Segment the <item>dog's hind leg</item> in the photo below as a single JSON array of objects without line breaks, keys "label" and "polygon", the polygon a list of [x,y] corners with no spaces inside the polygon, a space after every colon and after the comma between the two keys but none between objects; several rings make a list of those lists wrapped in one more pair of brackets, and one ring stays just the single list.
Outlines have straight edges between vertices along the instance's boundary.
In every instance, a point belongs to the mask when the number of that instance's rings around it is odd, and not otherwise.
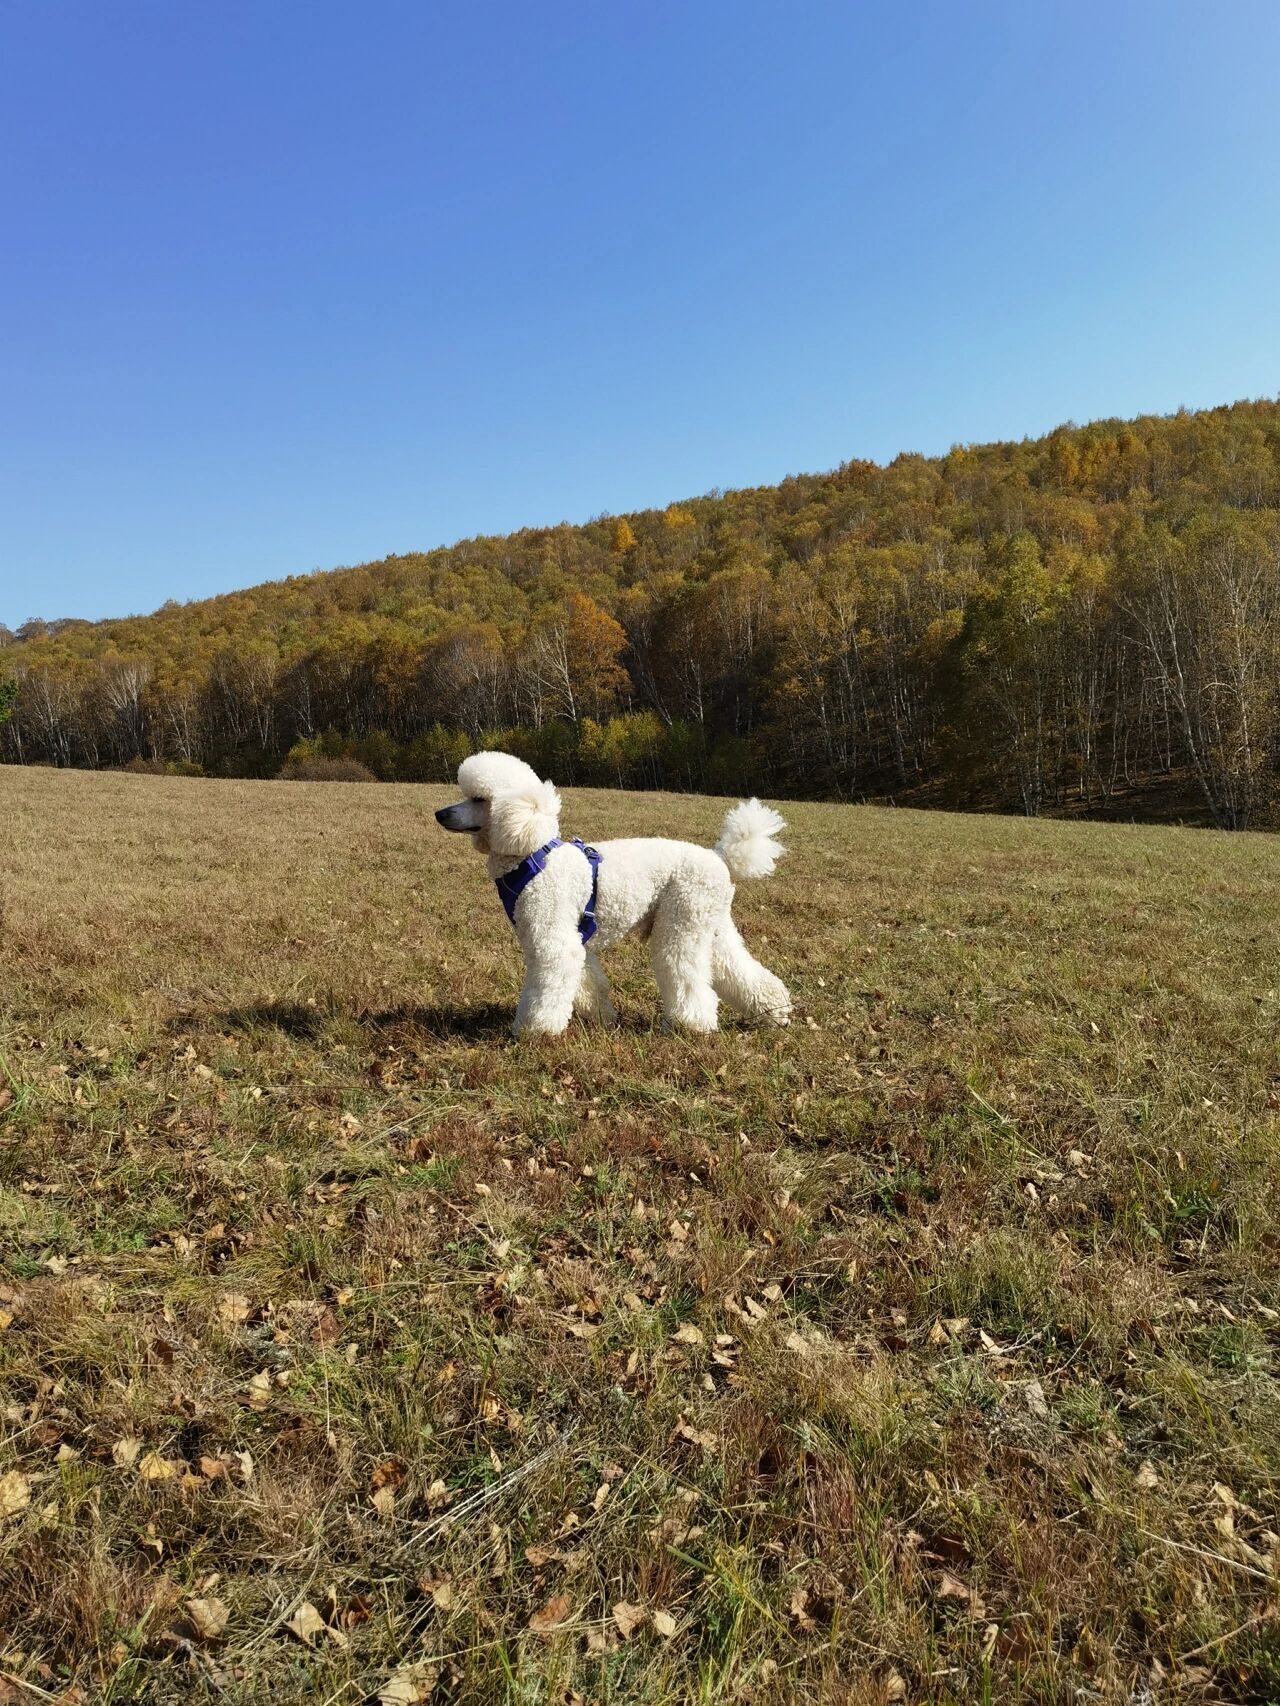
[{"label": "dog's hind leg", "polygon": [[788,1023],[791,1010],[790,995],[782,981],[754,958],[747,948],[731,917],[727,913],[717,925],[712,954],[712,980],[716,991],[727,1004],[745,1016],[783,1025]]},{"label": "dog's hind leg", "polygon": [[619,1018],[611,1000],[608,980],[596,953],[587,948],[581,981],[574,1002],[574,1014],[585,1020],[595,1020],[607,1026],[615,1025]]},{"label": "dog's hind leg", "polygon": [[658,909],[650,942],[653,967],[667,1024],[701,1032],[716,1031],[718,1022],[718,1001],[711,979],[713,933],[703,920],[690,920],[682,907],[668,905]]},{"label": "dog's hind leg", "polygon": [[526,949],[526,974],[513,1028],[517,1036],[532,1032],[556,1035],[566,1030],[572,1016],[576,997],[582,982],[586,952],[575,928],[562,934],[558,932],[539,942],[535,950]]}]

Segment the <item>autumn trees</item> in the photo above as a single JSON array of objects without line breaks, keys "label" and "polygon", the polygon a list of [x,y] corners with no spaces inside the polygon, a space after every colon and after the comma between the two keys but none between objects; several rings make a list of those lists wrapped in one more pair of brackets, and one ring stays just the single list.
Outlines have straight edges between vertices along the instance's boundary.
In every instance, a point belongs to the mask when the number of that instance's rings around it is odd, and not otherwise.
[{"label": "autumn trees", "polygon": [[1196,780],[1214,822],[1225,828],[1244,827],[1274,795],[1277,752],[1277,673],[1280,669],[1280,517],[1224,511],[1198,515],[1178,534],[1162,522],[1136,536],[1124,555],[1120,597],[1133,627],[1147,675],[1168,708],[1177,731],[1177,748]]},{"label": "autumn trees", "polygon": [[1280,404],[1252,403],[1199,413],[1061,428],[1035,442],[958,447],[940,459],[911,455],[632,515],[470,541],[110,623],[34,621],[0,634],[12,712],[0,732],[0,757],[53,764],[166,764],[224,774],[271,775],[315,761],[358,765],[380,778],[442,780],[475,745],[501,742],[561,780],[911,800],[1012,809],[1196,813],[1226,828],[1280,820],[1274,786],[1280,730]]}]

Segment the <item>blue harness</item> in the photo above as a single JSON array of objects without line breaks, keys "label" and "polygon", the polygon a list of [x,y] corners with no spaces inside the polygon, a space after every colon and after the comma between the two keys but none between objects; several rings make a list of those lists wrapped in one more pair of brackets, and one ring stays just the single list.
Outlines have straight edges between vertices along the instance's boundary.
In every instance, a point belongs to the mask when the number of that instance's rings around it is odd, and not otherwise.
[{"label": "blue harness", "polygon": [[525,859],[511,871],[495,880],[498,892],[509,920],[514,924],[515,905],[521,893],[545,867],[547,857],[552,850],[563,845],[573,845],[585,855],[590,865],[592,880],[590,897],[578,923],[578,932],[584,945],[593,937],[597,930],[596,911],[599,869],[602,859],[601,853],[576,838],[567,844],[559,838],[554,838]]}]

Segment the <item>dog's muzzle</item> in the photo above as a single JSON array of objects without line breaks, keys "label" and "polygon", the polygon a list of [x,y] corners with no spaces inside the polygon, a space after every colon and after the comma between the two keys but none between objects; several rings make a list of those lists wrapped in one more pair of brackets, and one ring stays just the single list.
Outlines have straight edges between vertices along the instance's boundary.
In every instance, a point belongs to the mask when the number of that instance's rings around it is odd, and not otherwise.
[{"label": "dog's muzzle", "polygon": [[436,821],[446,830],[452,832],[474,832],[479,826],[475,809],[470,803],[466,801],[440,809],[435,813]]}]

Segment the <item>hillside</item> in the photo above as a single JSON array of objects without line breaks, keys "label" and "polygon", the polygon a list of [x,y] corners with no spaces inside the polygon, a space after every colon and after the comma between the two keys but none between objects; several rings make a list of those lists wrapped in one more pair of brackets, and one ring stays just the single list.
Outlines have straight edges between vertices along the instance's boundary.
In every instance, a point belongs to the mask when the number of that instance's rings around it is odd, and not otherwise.
[{"label": "hillside", "polygon": [[665,510],[519,533],[285,581],[123,622],[27,624],[0,649],[0,669],[17,679],[17,701],[0,748],[11,761],[96,766],[144,763],[226,775],[274,775],[288,756],[355,759],[380,779],[441,780],[474,743],[495,739],[566,781],[857,798],[1121,816],[1179,816],[1232,828],[1274,821],[1280,612],[1280,404],[1269,402],[1060,429],[1036,441],[957,448],[938,460],[904,454],[887,467],[852,461],[833,472],[674,504]]},{"label": "hillside", "polygon": [[[0,1673],[31,1679],[41,1701],[256,1702],[569,1700],[815,1702],[1271,1701],[1280,1696],[1280,1389],[1275,843],[1265,837],[796,804],[780,874],[740,893],[739,922],[794,988],[792,1029],[665,1037],[642,947],[609,956],[623,1027],[517,1047],[506,1040],[519,967],[509,928],[474,856],[429,820],[445,792],[60,773],[6,770],[0,907]],[[660,830],[708,841],[723,806],[690,796],[571,793],[567,828],[590,836]]]}]

